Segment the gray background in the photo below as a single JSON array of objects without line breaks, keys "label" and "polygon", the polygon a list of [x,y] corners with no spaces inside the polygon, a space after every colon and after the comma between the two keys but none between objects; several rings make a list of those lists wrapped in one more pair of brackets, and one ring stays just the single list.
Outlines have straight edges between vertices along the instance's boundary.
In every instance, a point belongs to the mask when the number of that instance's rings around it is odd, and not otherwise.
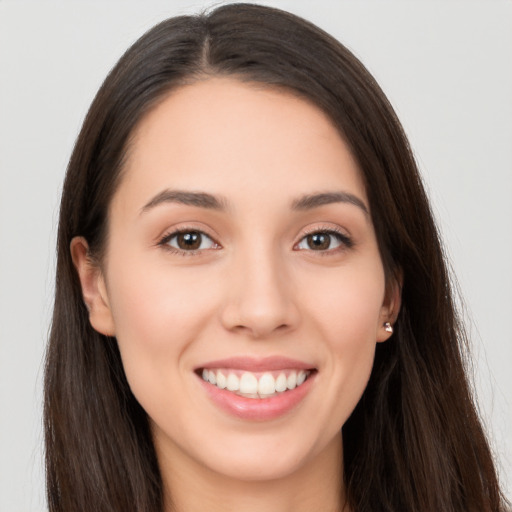
[{"label": "gray background", "polygon": [[[512,3],[508,1],[282,1],[264,2],[290,10],[313,21],[342,41],[362,59],[387,93],[406,129],[423,173],[465,301],[467,324],[471,334],[475,364],[475,391],[509,497],[512,490],[512,265]],[[0,512],[39,511],[45,510],[42,461],[41,394],[42,361],[51,313],[54,272],[54,251],[59,195],[66,164],[86,110],[103,78],[129,44],[152,25],[170,15],[197,11],[211,3],[183,1],[152,2],[76,1],[56,2],[0,1],[0,476]]]}]

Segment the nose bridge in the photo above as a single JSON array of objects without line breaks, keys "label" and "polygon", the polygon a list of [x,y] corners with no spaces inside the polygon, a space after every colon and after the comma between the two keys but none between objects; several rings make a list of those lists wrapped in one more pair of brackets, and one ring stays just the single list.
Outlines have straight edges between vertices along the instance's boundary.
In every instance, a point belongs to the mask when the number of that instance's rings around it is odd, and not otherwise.
[{"label": "nose bridge", "polygon": [[293,297],[292,288],[285,259],[276,246],[267,242],[249,243],[244,250],[236,251],[229,269],[226,285],[226,302],[222,315],[222,320],[226,328],[245,331],[254,337],[264,337],[277,330],[287,330],[293,328],[298,322],[298,312]]}]

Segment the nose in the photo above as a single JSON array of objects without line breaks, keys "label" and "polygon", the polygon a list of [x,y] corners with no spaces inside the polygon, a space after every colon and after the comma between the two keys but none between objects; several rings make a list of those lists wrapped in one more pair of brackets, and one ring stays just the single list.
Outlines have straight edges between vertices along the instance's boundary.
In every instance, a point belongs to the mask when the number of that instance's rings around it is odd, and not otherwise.
[{"label": "nose", "polygon": [[221,322],[227,330],[244,334],[255,339],[267,338],[278,333],[284,333],[295,329],[300,321],[300,316],[293,281],[287,271],[285,262],[270,250],[261,250],[256,253],[242,255],[230,266],[229,273],[225,283],[225,302],[221,310]]}]

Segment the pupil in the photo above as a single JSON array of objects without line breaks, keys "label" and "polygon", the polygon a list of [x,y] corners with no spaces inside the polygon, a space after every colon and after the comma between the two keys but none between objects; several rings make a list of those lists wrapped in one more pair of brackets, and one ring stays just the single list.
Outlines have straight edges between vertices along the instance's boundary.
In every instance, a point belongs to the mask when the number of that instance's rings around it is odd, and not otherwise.
[{"label": "pupil", "polygon": [[189,232],[183,233],[178,235],[178,245],[181,249],[190,250],[198,249],[201,244],[201,237],[200,233],[196,232]]},{"label": "pupil", "polygon": [[308,241],[308,245],[311,249],[315,250],[328,249],[330,245],[330,235],[323,233],[317,233],[315,234],[309,235],[307,241]]}]

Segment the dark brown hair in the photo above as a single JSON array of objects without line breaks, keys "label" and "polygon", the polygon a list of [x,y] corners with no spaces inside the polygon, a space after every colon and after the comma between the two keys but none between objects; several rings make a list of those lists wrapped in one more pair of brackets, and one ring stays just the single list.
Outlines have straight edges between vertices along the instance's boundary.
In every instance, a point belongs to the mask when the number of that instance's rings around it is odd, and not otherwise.
[{"label": "dark brown hair", "polygon": [[393,109],[371,75],[345,47],[312,24],[280,10],[248,4],[222,6],[208,14],[172,18],[154,27],[129,49],[107,77],[88,112],[68,166],[60,210],[55,306],[46,363],[45,386],[45,415],[47,490],[50,512],[162,511],[162,483],[146,415],[127,384],[115,339],[106,338],[91,327],[69,248],[71,239],[79,235],[87,238],[92,256],[100,261],[108,233],[108,208],[121,176],[132,132],[141,118],[173,89],[207,75],[229,75],[241,80],[283,88],[308,99],[329,115],[356,158],[364,178],[380,249],[388,278],[399,275],[403,278],[402,306],[392,339],[378,346],[373,371],[365,393],[343,429],[345,483],[349,505],[357,512],[388,511],[498,512],[504,509],[491,454],[476,412],[464,368],[465,341],[455,313],[449,276],[431,211],[408,143]]}]

